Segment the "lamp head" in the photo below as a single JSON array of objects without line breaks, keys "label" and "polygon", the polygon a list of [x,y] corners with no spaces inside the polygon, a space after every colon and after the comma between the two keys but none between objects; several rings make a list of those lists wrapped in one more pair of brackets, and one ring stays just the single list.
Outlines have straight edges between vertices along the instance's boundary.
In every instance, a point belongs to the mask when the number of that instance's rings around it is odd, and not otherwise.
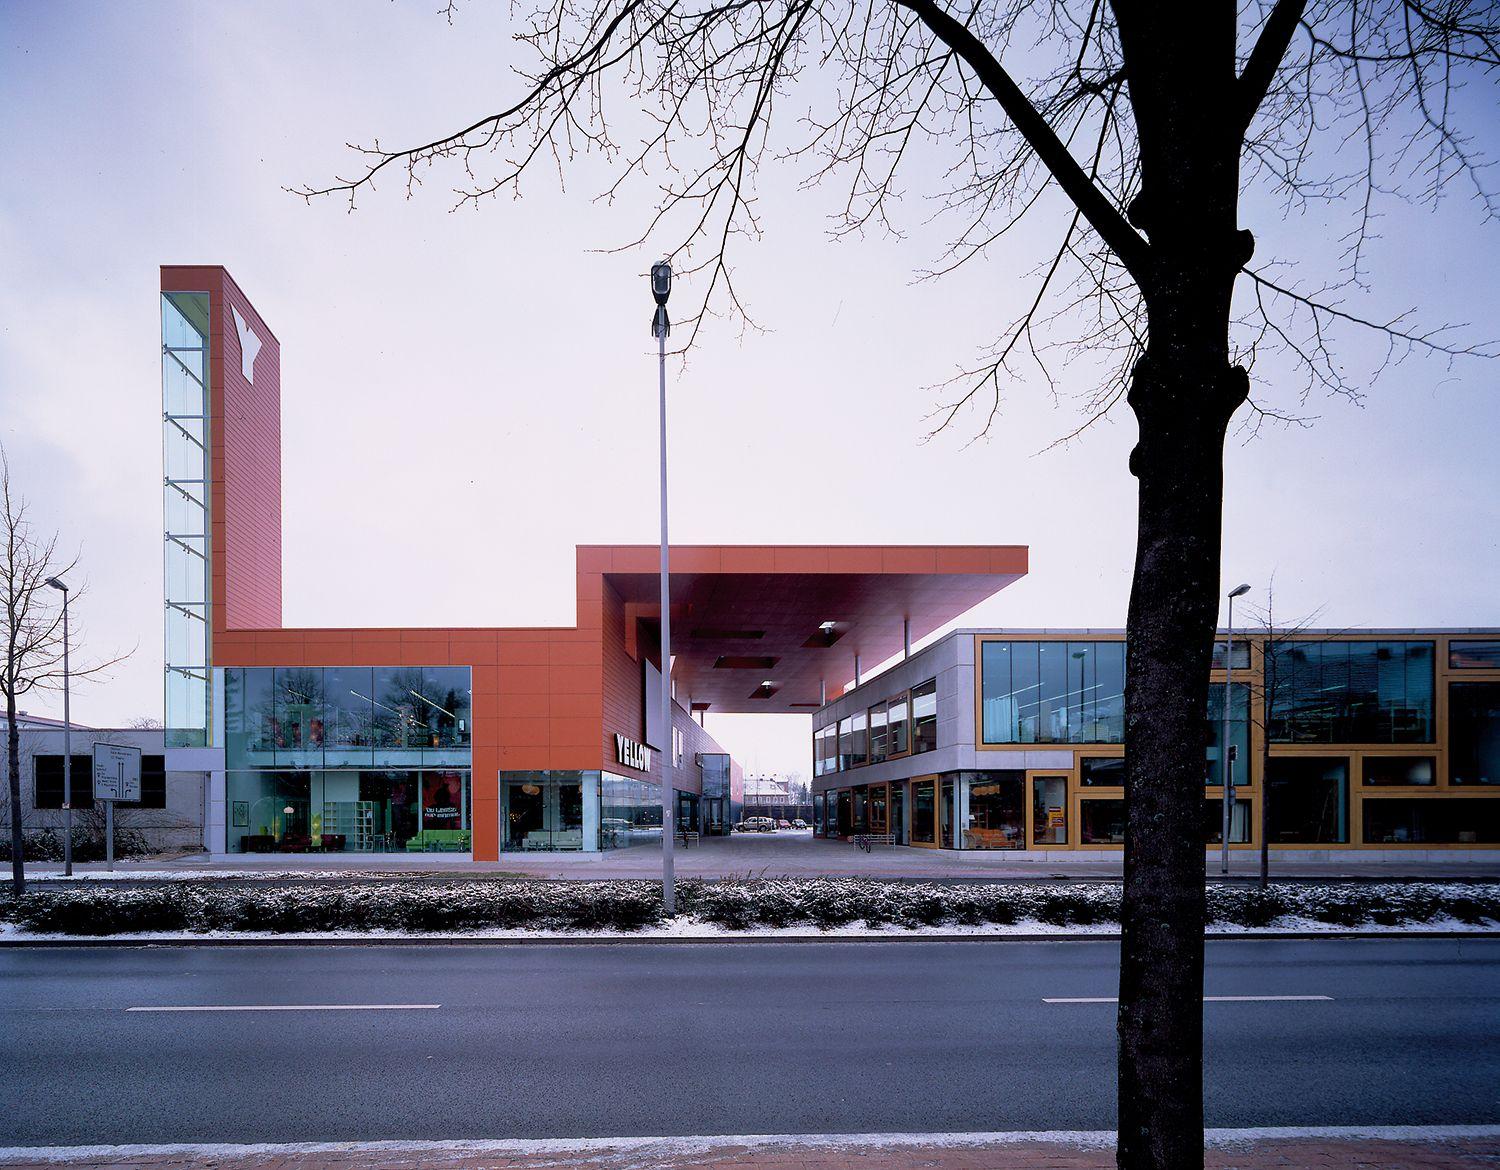
[{"label": "lamp head", "polygon": [[45,584],[66,594],[68,591],[68,586],[56,577],[49,577],[45,579]]},{"label": "lamp head", "polygon": [[1228,597],[1233,598],[1239,597],[1249,592],[1251,586],[1247,583],[1238,586],[1229,592]]},{"label": "lamp head", "polygon": [[652,293],[657,305],[666,306],[670,294],[672,273],[669,261],[664,260],[652,265],[650,272],[650,278]]}]

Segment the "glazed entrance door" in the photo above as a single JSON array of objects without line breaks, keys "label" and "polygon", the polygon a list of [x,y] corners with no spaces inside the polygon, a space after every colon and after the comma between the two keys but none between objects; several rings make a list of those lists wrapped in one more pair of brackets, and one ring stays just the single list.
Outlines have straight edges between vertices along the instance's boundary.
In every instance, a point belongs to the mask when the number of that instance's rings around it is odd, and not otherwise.
[{"label": "glazed entrance door", "polygon": [[932,848],[937,848],[937,795],[935,778],[911,781],[911,817],[910,842],[914,845]]}]

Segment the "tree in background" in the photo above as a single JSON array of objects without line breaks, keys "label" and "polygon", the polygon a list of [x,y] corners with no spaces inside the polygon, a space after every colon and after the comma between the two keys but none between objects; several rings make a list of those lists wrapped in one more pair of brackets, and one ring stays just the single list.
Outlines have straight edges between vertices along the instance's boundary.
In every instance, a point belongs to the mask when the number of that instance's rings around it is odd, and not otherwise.
[{"label": "tree in background", "polygon": [[[1270,869],[1270,828],[1273,797],[1271,787],[1273,723],[1278,705],[1286,696],[1289,679],[1285,678],[1283,657],[1292,644],[1321,645],[1329,638],[1311,636],[1324,611],[1320,609],[1289,622],[1277,620],[1275,605],[1275,575],[1266,585],[1266,600],[1263,607],[1251,606],[1253,638],[1262,655],[1260,675],[1249,674],[1251,691],[1250,716],[1253,724],[1258,723],[1261,733],[1261,803],[1259,819],[1259,886],[1264,889],[1268,884]],[[1350,632],[1342,629],[1338,634]]]},{"label": "tree in background", "polygon": [[[1366,290],[1368,244],[1379,200],[1467,193],[1488,219],[1500,206],[1460,114],[1490,118],[1500,71],[1500,21],[1492,4],[1460,0],[1018,0],[692,0],[538,0],[515,34],[537,62],[501,107],[407,148],[366,147],[349,178],[299,189],[301,196],[357,195],[389,175],[409,196],[444,162],[458,172],[460,205],[519,191],[525,177],[597,152],[616,167],[606,198],[644,178],[658,205],[636,242],[661,241],[700,300],[685,320],[689,346],[712,313],[749,320],[728,260],[733,248],[759,233],[754,181],[767,158],[802,167],[808,182],[843,184],[839,235],[889,228],[906,183],[924,184],[953,241],[934,278],[1024,238],[1020,223],[1055,235],[1027,308],[957,380],[939,428],[975,409],[985,428],[997,417],[1003,388],[1028,366],[1055,396],[1056,364],[1083,360],[1093,384],[1078,431],[1124,401],[1139,426],[1128,468],[1138,481],[1138,538],[1128,618],[1125,750],[1129,768],[1118,1027],[1119,1165],[1179,1169],[1202,1165],[1202,993],[1204,915],[1201,728],[1218,604],[1224,444],[1231,417],[1298,419],[1298,410],[1251,394],[1254,362],[1274,354],[1298,368],[1303,387],[1357,399],[1364,391],[1336,355],[1345,328],[1377,329],[1394,359],[1417,349],[1445,361],[1496,353],[1448,330],[1356,313],[1342,299]],[[1238,213],[1248,191],[1264,206],[1342,205],[1351,218],[1342,261],[1304,287],[1270,261],[1252,265],[1257,243]]]},{"label": "tree in background", "polygon": [[[23,695],[61,690],[63,680],[64,654],[62,594],[47,585],[48,578],[70,578],[79,561],[76,557],[65,561],[57,551],[57,536],[40,537],[29,520],[27,501],[13,489],[8,460],[0,447],[0,601],[3,605],[4,660],[0,665],[0,694],[6,703],[7,767],[13,891],[18,898],[24,893],[24,835],[21,815],[20,734],[18,703]],[[73,679],[96,676],[119,659],[89,664],[69,663]],[[85,590],[80,586],[71,588],[74,602]]]}]

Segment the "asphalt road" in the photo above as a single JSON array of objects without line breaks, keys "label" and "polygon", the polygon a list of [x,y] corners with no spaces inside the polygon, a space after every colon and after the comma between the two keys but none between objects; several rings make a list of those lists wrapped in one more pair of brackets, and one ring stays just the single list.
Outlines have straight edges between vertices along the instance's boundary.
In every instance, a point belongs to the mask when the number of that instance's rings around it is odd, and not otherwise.
[{"label": "asphalt road", "polygon": [[[1113,1124],[1114,1005],[1043,1000],[1114,996],[1116,943],[897,943],[805,945],[203,948],[0,951],[0,1145],[205,1141],[340,1140],[1105,1128]],[[1326,996],[1330,999],[1211,1002],[1205,1005],[1210,1126],[1500,1123],[1500,940],[1210,941],[1209,996]],[[130,1009],[219,1006],[289,1006],[289,1011],[134,1011]]]}]

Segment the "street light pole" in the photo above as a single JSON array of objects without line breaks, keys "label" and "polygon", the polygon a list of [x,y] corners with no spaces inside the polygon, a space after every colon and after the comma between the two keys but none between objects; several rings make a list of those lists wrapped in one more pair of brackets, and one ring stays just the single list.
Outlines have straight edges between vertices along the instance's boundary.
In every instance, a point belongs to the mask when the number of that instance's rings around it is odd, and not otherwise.
[{"label": "street light pole", "polygon": [[660,652],[662,703],[662,733],[666,745],[657,749],[662,752],[663,887],[662,891],[664,912],[669,915],[675,913],[675,874],[674,870],[675,794],[672,771],[675,763],[675,741],[672,718],[670,624],[670,578],[668,532],[666,351],[665,344],[670,327],[666,306],[670,293],[672,272],[669,263],[664,260],[652,266],[650,277],[653,297],[657,305],[652,322],[652,331],[658,342],[659,370],[660,466]]},{"label": "street light pole", "polygon": [[69,631],[69,590],[67,585],[55,577],[48,577],[45,582],[48,586],[63,592],[63,632],[64,636],[63,659],[64,672],[63,681],[64,715],[64,773],[63,800],[65,823],[64,858],[65,875],[72,876],[72,848],[73,826],[71,772],[70,664],[69,659],[70,636]]},{"label": "street light pole", "polygon": [[1241,584],[1227,594],[1228,603],[1225,660],[1225,687],[1223,701],[1221,751],[1222,824],[1221,829],[1221,874],[1229,873],[1229,849],[1231,814],[1234,798],[1234,750],[1230,741],[1232,694],[1233,620],[1233,603],[1235,598],[1249,592],[1250,584]]}]

